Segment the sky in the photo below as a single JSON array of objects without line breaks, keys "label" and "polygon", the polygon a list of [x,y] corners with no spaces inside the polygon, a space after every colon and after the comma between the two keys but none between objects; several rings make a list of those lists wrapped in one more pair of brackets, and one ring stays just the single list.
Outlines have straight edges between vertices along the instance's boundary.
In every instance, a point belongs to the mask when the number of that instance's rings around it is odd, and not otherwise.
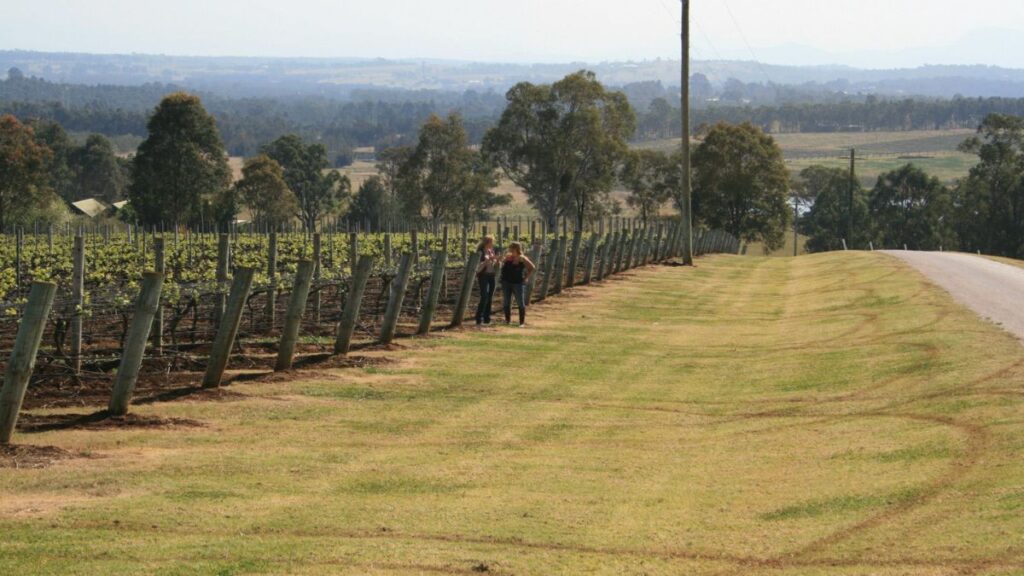
[{"label": "sky", "polygon": [[[140,53],[190,55],[433,58],[496,62],[597,62],[678,57],[679,0],[173,0],[1,0],[0,49],[110,53]],[[894,67],[927,64],[986,64],[1024,68],[1024,1],[1020,0],[800,0],[693,0],[693,57],[699,59],[752,59],[781,64],[843,64],[861,67]]]}]

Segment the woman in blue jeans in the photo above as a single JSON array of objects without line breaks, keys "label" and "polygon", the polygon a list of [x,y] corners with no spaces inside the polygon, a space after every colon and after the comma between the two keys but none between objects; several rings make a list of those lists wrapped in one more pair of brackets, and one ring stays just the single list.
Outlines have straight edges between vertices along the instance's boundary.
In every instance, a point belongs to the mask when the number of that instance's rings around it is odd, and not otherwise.
[{"label": "woman in blue jeans", "polygon": [[492,299],[496,286],[496,270],[499,259],[494,247],[494,236],[485,236],[477,247],[480,258],[476,271],[480,294],[475,320],[477,325],[490,324],[491,318]]},{"label": "woman in blue jeans", "polygon": [[530,277],[536,269],[535,265],[523,254],[521,242],[511,242],[507,254],[501,266],[501,276],[503,292],[503,308],[506,324],[511,324],[511,301],[514,294],[517,303],[519,314],[519,326],[524,328],[527,303],[526,298],[526,287]]}]

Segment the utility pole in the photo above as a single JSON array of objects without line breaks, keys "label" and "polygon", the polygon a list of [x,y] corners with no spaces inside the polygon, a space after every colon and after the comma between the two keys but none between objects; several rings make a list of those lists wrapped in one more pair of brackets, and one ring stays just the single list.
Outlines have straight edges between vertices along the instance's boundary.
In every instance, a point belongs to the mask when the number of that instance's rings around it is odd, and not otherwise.
[{"label": "utility pole", "polygon": [[682,19],[681,46],[681,113],[682,123],[681,142],[682,164],[681,193],[682,245],[683,265],[693,265],[692,232],[691,164],[690,153],[690,99],[689,95],[690,41],[690,0],[681,0]]},{"label": "utility pole", "polygon": [[850,148],[850,181],[848,197],[847,232],[846,237],[848,246],[853,246],[853,239],[854,223],[853,218],[855,189],[857,186],[855,174],[855,148]]},{"label": "utility pole", "polygon": [[798,229],[799,207],[799,196],[794,193],[793,197],[794,209],[793,232],[794,245],[793,250],[793,256],[798,257]]}]

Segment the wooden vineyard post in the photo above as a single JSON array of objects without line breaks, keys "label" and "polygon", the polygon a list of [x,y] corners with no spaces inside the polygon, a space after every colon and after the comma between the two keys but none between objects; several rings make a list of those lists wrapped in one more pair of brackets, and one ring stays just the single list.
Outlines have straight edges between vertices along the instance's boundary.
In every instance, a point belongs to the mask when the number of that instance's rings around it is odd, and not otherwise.
[{"label": "wooden vineyard post", "polygon": [[70,350],[72,369],[76,377],[81,371],[82,358],[84,298],[85,250],[84,238],[80,235],[76,235],[73,240],[72,255],[73,264],[72,275],[72,297],[71,306],[73,307],[71,319]]},{"label": "wooden vineyard post", "polygon": [[559,241],[555,238],[551,243],[551,248],[545,256],[543,264],[543,275],[538,300],[545,300],[548,296],[549,291],[551,284],[551,278],[554,267],[554,263],[557,256]]},{"label": "wooden vineyard post", "polygon": [[337,330],[334,354],[347,354],[350,348],[352,338],[358,319],[359,312],[366,286],[372,270],[374,259],[373,255],[362,255],[359,259],[353,274],[351,290],[345,304]]},{"label": "wooden vineyard post", "polygon": [[390,233],[385,233],[383,237],[383,244],[384,260],[385,270],[390,271],[392,264],[392,239]]},{"label": "wooden vineyard post", "polygon": [[576,229],[573,234],[571,256],[569,260],[565,286],[569,288],[573,287],[576,282],[576,273],[579,262],[579,256],[582,245],[582,230]]},{"label": "wooden vineyard post", "polygon": [[357,267],[357,260],[359,259],[358,246],[358,232],[351,232],[349,242],[349,260],[350,270],[353,275],[356,273]]},{"label": "wooden vineyard post", "polygon": [[216,271],[217,292],[216,301],[214,309],[214,324],[220,326],[227,301],[227,294],[224,292],[227,286],[229,270],[230,251],[229,236],[226,234],[220,234],[218,238],[217,266]]},{"label": "wooden vineyard post", "polygon": [[440,296],[442,287],[444,282],[444,276],[447,263],[447,253],[444,251],[438,251],[435,255],[431,275],[431,283],[426,302],[424,303],[418,328],[416,334],[423,335],[429,332]]},{"label": "wooden vineyard post", "polygon": [[291,369],[295,349],[301,325],[302,318],[309,295],[316,265],[315,261],[304,260],[299,262],[294,284],[285,318],[285,322],[280,341],[278,354],[274,370],[279,371]]},{"label": "wooden vineyard post", "polygon": [[6,367],[3,385],[0,391],[0,445],[9,444],[13,433],[39,348],[56,291],[56,284],[36,281],[31,288],[24,314],[21,318],[12,351]]},{"label": "wooden vineyard post", "polygon": [[264,312],[269,330],[272,330],[276,319],[277,276],[277,248],[278,240],[276,232],[270,232],[268,242],[268,256],[267,275],[268,279],[267,298]]},{"label": "wooden vineyard post", "polygon": [[616,247],[616,252],[614,272],[617,273],[623,270],[623,266],[625,251],[628,244],[629,234],[625,229],[620,232],[619,240]]},{"label": "wooden vineyard post", "polygon": [[557,251],[555,255],[554,268],[554,282],[552,288],[552,293],[557,294],[561,293],[565,274],[567,244],[567,236],[561,235],[558,240]]},{"label": "wooden vineyard post", "polygon": [[476,268],[480,258],[479,253],[473,252],[466,259],[466,263],[463,272],[462,282],[459,295],[450,326],[454,328],[462,325],[465,313],[471,297]]},{"label": "wooden vineyard post", "polygon": [[595,261],[598,244],[598,235],[592,232],[587,249],[584,274],[582,282],[584,285],[588,285],[592,282],[593,269]]},{"label": "wooden vineyard post", "polygon": [[[313,234],[313,254],[312,259],[313,265],[312,278],[319,282],[321,278],[322,258],[322,251],[321,234],[318,232]],[[319,288],[313,292],[313,307],[314,323],[319,325],[321,316],[321,298]]]},{"label": "wooden vineyard post", "polygon": [[613,233],[610,232],[605,235],[604,240],[601,246],[601,255],[597,270],[597,281],[603,281],[607,270],[609,259],[610,251],[613,241]]},{"label": "wooden vineyard post", "polygon": [[216,334],[211,351],[207,368],[202,384],[203,388],[213,388],[219,386],[230,356],[237,334],[246,302],[248,298],[254,275],[254,268],[237,268],[235,272],[226,308]]},{"label": "wooden vineyard post", "polygon": [[[536,266],[540,265],[541,258],[543,251],[543,246],[540,244],[535,242],[532,246],[529,252],[529,258]],[[530,277],[526,287],[526,302],[532,302],[533,293],[539,270],[536,270]]]},{"label": "wooden vineyard post", "polygon": [[394,338],[399,318],[401,314],[401,308],[405,298],[405,293],[408,287],[411,274],[412,262],[412,253],[404,252],[400,258],[397,274],[391,285],[389,296],[381,328],[379,343],[388,345]]},{"label": "wooden vineyard post", "polygon": [[149,340],[151,328],[156,324],[155,316],[158,311],[164,276],[162,272],[148,272],[143,275],[142,286],[136,304],[134,315],[125,340],[125,345],[121,361],[118,368],[108,408],[109,415],[120,416],[127,414],[144,356],[146,344]]},{"label": "wooden vineyard post", "polygon": [[419,261],[419,253],[418,232],[415,228],[410,231],[410,238],[411,250],[413,262],[413,269],[417,268]]},{"label": "wooden vineyard post", "polygon": [[635,246],[636,236],[637,234],[635,229],[631,230],[624,243],[623,250],[622,265],[620,270],[624,272],[630,269],[632,262],[633,250]]},{"label": "wooden vineyard post", "polygon": [[23,247],[24,237],[23,229],[20,226],[15,228],[15,268],[16,292],[21,295],[22,273]]},{"label": "wooden vineyard post", "polygon": [[[152,344],[154,348],[154,352],[158,355],[162,354],[163,314],[163,310],[158,298],[157,306],[154,314],[151,334]],[[154,253],[154,271],[166,277],[165,247],[164,238],[162,237],[155,237],[153,241]]]}]

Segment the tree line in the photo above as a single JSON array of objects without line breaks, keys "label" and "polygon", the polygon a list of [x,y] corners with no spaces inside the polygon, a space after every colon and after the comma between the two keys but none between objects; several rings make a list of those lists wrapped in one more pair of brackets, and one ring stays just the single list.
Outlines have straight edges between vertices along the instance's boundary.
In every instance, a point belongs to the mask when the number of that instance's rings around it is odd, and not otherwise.
[{"label": "tree line", "polygon": [[[420,126],[433,115],[444,116],[454,111],[460,114],[471,145],[480,144],[488,130],[498,123],[508,102],[502,93],[469,91],[461,92],[366,89],[353,91],[347,101],[321,96],[265,98],[227,98],[208,93],[198,93],[207,109],[216,119],[224,146],[232,155],[248,157],[257,154],[263,144],[288,133],[325,145],[329,162],[337,168],[352,161],[354,148],[373,146],[379,149],[415,144]],[[729,80],[717,88],[701,73],[691,77],[694,133],[720,122],[737,123],[750,122],[771,133],[794,132],[880,131],[976,127],[989,114],[1024,115],[1024,98],[894,98],[844,94],[838,86],[824,85],[819,87],[755,84]],[[149,113],[164,95],[182,90],[176,85],[155,83],[136,86],[85,85],[57,83],[25,76],[14,68],[0,84],[0,114],[55,121],[71,132],[145,136]],[[620,89],[634,109],[636,125],[631,141],[679,137],[681,127],[677,88],[667,88],[657,81],[628,83]]]},{"label": "tree line", "polygon": [[[551,84],[520,83],[507,91],[502,114],[476,145],[459,113],[429,116],[410,143],[386,148],[378,154],[378,172],[355,190],[347,177],[334,169],[325,144],[290,133],[265,142],[245,162],[240,180],[233,182],[219,124],[198,96],[180,92],[166,96],[148,116],[147,135],[130,162],[116,158],[103,136],[89,137],[83,146],[72,145],[59,125],[37,119],[24,123],[9,115],[0,122],[0,223],[50,218],[55,199],[88,196],[111,200],[124,196],[132,201],[123,216],[146,226],[229,226],[247,209],[257,226],[277,227],[296,222],[311,230],[326,218],[344,217],[378,228],[400,221],[414,226],[467,225],[512,200],[497,190],[503,178],[517,186],[551,229],[564,219],[580,229],[624,210],[612,190],[626,189],[625,203],[645,222],[679,213],[681,162],[679,155],[629,148],[639,122],[624,93],[604,87],[591,72],[579,71]],[[768,250],[782,246],[797,203],[798,227],[808,237],[807,248],[813,251],[837,249],[844,239],[851,247],[957,248],[1020,257],[1024,253],[1024,121],[1020,116],[992,114],[982,120],[976,136],[963,143],[962,150],[978,155],[979,163],[956,186],[947,186],[911,164],[881,176],[873,189],[864,191],[845,171],[813,166],[791,180],[778,144],[757,123],[719,123],[703,129],[692,152],[693,216],[696,225],[724,230],[747,242],[762,242]]]},{"label": "tree line", "polygon": [[950,187],[911,163],[881,175],[874,187],[866,191],[847,170],[813,166],[802,171],[797,180],[795,201],[807,207],[798,224],[799,231],[808,236],[806,247],[811,251],[839,250],[844,239],[853,248],[879,247],[924,250],[961,250],[1024,259],[1024,117],[994,114],[984,118],[974,135],[960,146],[961,151],[977,155],[978,162],[963,179]]}]

